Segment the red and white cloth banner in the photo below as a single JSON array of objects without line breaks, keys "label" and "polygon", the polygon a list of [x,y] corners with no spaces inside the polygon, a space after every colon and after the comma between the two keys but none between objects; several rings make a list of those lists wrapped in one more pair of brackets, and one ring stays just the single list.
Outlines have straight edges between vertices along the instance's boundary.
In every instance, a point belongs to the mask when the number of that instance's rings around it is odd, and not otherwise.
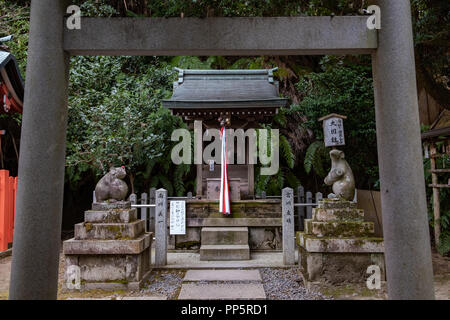
[{"label": "red and white cloth banner", "polygon": [[225,127],[222,127],[221,130],[222,149],[221,156],[221,175],[220,194],[219,211],[225,215],[229,215],[231,213],[230,206],[230,198],[229,189],[228,176],[227,159],[226,136],[226,131]]}]

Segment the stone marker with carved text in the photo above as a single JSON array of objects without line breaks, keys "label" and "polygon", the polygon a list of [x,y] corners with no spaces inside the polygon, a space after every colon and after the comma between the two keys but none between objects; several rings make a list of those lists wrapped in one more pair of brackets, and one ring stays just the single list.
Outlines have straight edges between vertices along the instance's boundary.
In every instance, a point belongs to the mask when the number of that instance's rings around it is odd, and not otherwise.
[{"label": "stone marker with carved text", "polygon": [[282,191],[282,216],[283,220],[282,224],[283,228],[282,234],[283,246],[283,263],[286,265],[291,265],[295,264],[295,250],[294,227],[294,200],[293,189],[289,188],[284,188]]},{"label": "stone marker with carved text", "polygon": [[155,222],[155,265],[162,266],[167,264],[167,198],[168,194],[166,189],[158,189],[156,192],[156,199]]}]

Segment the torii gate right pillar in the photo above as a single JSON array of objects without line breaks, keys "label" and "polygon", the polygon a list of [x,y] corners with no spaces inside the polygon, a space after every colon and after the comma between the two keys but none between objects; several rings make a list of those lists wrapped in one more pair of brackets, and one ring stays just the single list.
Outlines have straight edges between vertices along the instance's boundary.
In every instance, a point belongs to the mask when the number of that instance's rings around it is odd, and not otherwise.
[{"label": "torii gate right pillar", "polygon": [[388,293],[390,299],[434,299],[432,263],[427,216],[426,198],[421,143],[416,81],[410,1],[406,0],[391,1],[387,0],[379,0],[375,3],[381,7],[381,29],[378,33],[379,44],[376,52],[372,55],[375,93],[377,141],[378,148],[379,170],[381,182],[381,195]]}]

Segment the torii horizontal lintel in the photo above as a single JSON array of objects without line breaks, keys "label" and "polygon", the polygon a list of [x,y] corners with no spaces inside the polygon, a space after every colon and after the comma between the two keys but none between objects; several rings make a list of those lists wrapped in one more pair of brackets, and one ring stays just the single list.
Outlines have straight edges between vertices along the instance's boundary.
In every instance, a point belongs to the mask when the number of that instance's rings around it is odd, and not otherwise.
[{"label": "torii horizontal lintel", "polygon": [[64,33],[64,49],[72,55],[299,55],[322,54],[371,54],[377,49],[377,31],[368,29],[366,25],[368,16],[319,16],[317,17],[224,17],[202,18],[95,18],[81,17],[81,29],[70,30],[66,27]]}]

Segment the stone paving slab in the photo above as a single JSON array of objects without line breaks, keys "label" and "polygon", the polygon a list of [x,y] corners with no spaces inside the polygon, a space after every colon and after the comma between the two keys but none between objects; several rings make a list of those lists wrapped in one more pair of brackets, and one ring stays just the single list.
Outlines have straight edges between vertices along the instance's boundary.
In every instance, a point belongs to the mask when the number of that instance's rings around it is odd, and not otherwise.
[{"label": "stone paving slab", "polygon": [[187,283],[183,284],[179,295],[178,300],[222,300],[229,299],[238,300],[242,299],[255,300],[266,299],[266,295],[262,284],[204,284]]},{"label": "stone paving slab", "polygon": [[214,281],[262,281],[259,270],[247,270],[225,269],[220,270],[188,270],[182,282]]}]

